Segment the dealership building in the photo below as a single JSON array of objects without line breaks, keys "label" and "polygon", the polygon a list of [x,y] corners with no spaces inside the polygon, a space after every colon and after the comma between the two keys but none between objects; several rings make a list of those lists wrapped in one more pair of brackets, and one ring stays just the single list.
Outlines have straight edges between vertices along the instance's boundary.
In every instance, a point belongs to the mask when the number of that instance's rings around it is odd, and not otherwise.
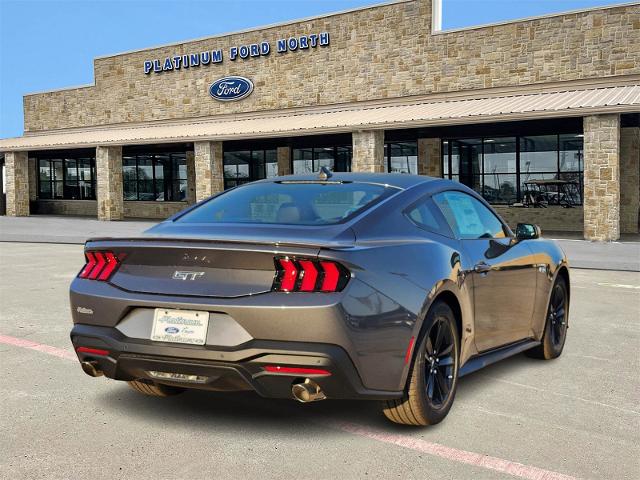
[{"label": "dealership building", "polygon": [[96,216],[103,221],[130,218],[164,218],[212,194],[254,180],[293,173],[314,172],[324,165],[336,171],[396,172],[445,177],[464,183],[482,194],[511,225],[523,221],[539,224],[544,230],[582,232],[586,239],[608,241],[627,233],[638,233],[640,194],[640,2],[452,30],[441,29],[441,3],[437,0],[399,0],[393,2],[238,32],[97,58],[94,62],[95,84],[24,96],[24,136],[0,140],[0,162],[4,163],[7,216],[43,214]]}]

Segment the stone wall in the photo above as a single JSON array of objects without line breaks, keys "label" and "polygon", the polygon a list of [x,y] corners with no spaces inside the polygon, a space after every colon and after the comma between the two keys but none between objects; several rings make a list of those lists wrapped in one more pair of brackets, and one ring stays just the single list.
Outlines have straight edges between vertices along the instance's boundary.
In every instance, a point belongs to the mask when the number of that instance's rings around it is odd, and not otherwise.
[{"label": "stone wall", "polygon": [[165,219],[174,214],[188,207],[188,202],[173,202],[139,201],[124,201],[124,217],[133,218]]},{"label": "stone wall", "polygon": [[[637,5],[621,6],[484,27],[431,34],[431,0],[411,0],[241,33],[96,59],[94,63],[95,86],[30,95],[24,98],[25,130],[30,131],[159,120],[205,117],[222,114],[333,104],[493,87],[518,86],[579,79],[600,79],[611,76],[640,73],[640,10]],[[314,48],[232,61],[228,57],[229,47],[269,41],[274,51],[277,39],[323,32],[330,32],[331,46]],[[225,58],[222,63],[145,75],[143,65],[145,60],[222,48]],[[226,75],[243,75],[254,81],[255,91],[240,102],[218,102],[209,96],[208,87],[215,80]]]},{"label": "stone wall", "polygon": [[443,177],[441,151],[441,138],[420,138],[418,141],[418,174],[434,177]]},{"label": "stone wall", "polygon": [[8,152],[5,154],[6,198],[6,216],[28,216],[30,212],[29,203],[29,165],[27,152]]},{"label": "stone wall", "polygon": [[43,200],[41,199],[34,202],[34,214],[66,215],[87,216],[96,217],[97,215],[97,201],[93,200]]},{"label": "stone wall", "polygon": [[105,147],[99,146],[96,150],[96,189],[98,208],[98,220],[121,220],[123,217],[123,179],[122,156],[122,147]]},{"label": "stone wall", "polygon": [[583,217],[584,213],[582,207],[570,208],[565,208],[557,206],[550,206],[547,208],[526,208],[495,205],[494,208],[514,231],[517,223],[531,223],[539,225],[542,229],[544,234],[545,231],[569,232],[583,232]]},{"label": "stone wall", "polygon": [[378,130],[376,131],[357,131],[352,134],[353,152],[351,166],[352,172],[382,173],[386,172],[386,164],[384,154],[384,131]]},{"label": "stone wall", "polygon": [[204,142],[194,142],[195,162],[195,177],[196,201],[200,201],[224,190],[223,147],[222,142]]},{"label": "stone wall", "polygon": [[640,204],[640,127],[634,127],[632,128],[622,128],[620,135],[620,225],[621,233],[638,233],[640,220],[639,216]]},{"label": "stone wall", "polygon": [[278,147],[277,150],[278,175],[291,175],[291,149],[288,147]]},{"label": "stone wall", "polygon": [[616,114],[584,116],[584,235],[587,240],[607,241],[618,240],[620,231],[620,116]]}]

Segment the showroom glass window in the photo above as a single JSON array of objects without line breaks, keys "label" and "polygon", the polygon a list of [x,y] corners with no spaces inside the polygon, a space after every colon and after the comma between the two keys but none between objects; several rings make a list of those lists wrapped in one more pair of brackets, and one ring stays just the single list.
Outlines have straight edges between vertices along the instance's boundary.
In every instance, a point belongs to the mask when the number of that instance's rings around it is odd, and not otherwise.
[{"label": "showroom glass window", "polygon": [[461,139],[447,139],[442,141],[443,170],[444,177],[459,181],[483,195],[486,200],[494,204],[510,204],[522,202],[528,191],[542,189],[549,204],[560,203],[560,199],[569,199],[571,205],[582,205],[583,171],[583,139],[581,134],[553,134],[551,135],[495,137]]},{"label": "showroom glass window", "polygon": [[384,152],[387,168],[387,172],[392,173],[418,174],[418,151],[417,142],[413,141],[414,142],[389,142],[384,144]]},{"label": "showroom glass window", "polygon": [[224,188],[227,189],[249,182],[262,179],[274,177],[278,175],[277,154],[276,149],[243,150],[225,151],[223,155],[224,171]]},{"label": "showroom glass window", "polygon": [[63,154],[35,158],[38,170],[38,199],[77,200],[96,200],[95,185],[95,156],[81,153],[67,153]]},{"label": "showroom glass window", "polygon": [[163,152],[161,153],[144,153],[123,155],[123,176],[124,200],[129,201],[186,201],[187,190],[186,152]]},{"label": "showroom glass window", "polygon": [[292,149],[293,169],[293,174],[301,174],[318,172],[323,165],[332,171],[341,172],[348,172],[351,170],[352,146],[329,146],[327,147],[310,147],[296,148]]}]

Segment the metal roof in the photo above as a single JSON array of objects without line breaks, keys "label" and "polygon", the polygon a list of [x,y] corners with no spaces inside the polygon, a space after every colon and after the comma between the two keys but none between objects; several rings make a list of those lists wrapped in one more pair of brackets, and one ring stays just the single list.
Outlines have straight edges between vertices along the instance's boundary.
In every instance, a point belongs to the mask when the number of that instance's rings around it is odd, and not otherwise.
[{"label": "metal roof", "polygon": [[0,151],[31,150],[86,147],[101,145],[126,145],[152,143],[190,142],[204,140],[226,140],[292,136],[310,134],[350,132],[360,130],[439,126],[469,123],[507,121],[608,113],[640,112],[640,84],[631,85],[568,89],[560,91],[502,95],[478,98],[423,100],[413,103],[402,103],[408,99],[398,99],[398,103],[381,105],[344,107],[331,110],[289,113],[285,111],[271,114],[249,114],[188,120],[172,123],[156,123],[95,127],[32,133],[20,137],[0,140]]}]

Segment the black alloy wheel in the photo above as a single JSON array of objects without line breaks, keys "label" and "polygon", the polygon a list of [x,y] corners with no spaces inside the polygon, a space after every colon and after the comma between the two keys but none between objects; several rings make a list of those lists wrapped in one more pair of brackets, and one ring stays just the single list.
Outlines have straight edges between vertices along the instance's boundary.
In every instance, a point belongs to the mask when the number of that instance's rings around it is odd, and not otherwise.
[{"label": "black alloy wheel", "polygon": [[554,347],[558,347],[563,346],[567,330],[566,313],[566,292],[562,282],[558,282],[554,286],[551,296],[547,321],[551,323],[551,341]]},{"label": "black alloy wheel", "polygon": [[458,377],[460,339],[455,315],[448,303],[436,300],[429,310],[424,321],[425,330],[416,344],[405,390],[401,398],[384,402],[383,411],[388,419],[398,424],[423,426],[437,424],[446,417],[454,401]]},{"label": "black alloy wheel", "polygon": [[425,360],[426,395],[433,408],[441,408],[447,401],[451,392],[453,383],[455,362],[455,344],[454,333],[445,319],[441,318],[437,318],[430,330],[427,338]]},{"label": "black alloy wheel", "polygon": [[561,355],[564,347],[567,335],[569,312],[569,295],[566,279],[562,276],[558,276],[551,290],[545,326],[540,345],[526,352],[527,355],[533,358],[545,359],[547,360],[556,358]]}]

